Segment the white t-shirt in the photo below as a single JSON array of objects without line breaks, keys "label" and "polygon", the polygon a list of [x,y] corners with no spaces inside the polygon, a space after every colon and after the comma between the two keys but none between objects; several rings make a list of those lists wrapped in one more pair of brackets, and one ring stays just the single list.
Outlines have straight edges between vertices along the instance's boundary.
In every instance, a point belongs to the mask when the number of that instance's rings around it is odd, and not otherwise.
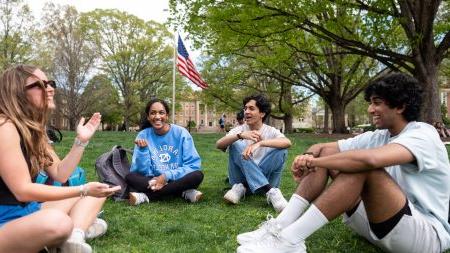
[{"label": "white t-shirt", "polygon": [[375,148],[391,143],[396,143],[401,145],[408,149],[415,157],[415,161],[411,163],[386,167],[386,170],[399,185],[405,193],[408,199],[419,211],[425,215],[436,230],[439,236],[443,250],[450,248],[450,226],[448,222],[449,203],[450,193],[450,166],[447,151],[437,132],[433,126],[425,123],[413,121],[406,125],[399,135],[391,137],[388,130],[377,130],[373,132],[367,132],[352,138],[338,141],[340,151]]},{"label": "white t-shirt", "polygon": [[[261,134],[261,138],[262,140],[278,138],[286,136],[274,127],[263,124],[263,126],[258,130]],[[259,164],[266,154],[275,148],[267,147],[258,147],[253,153],[252,160],[257,164]],[[227,135],[235,135],[242,132],[247,131],[252,131],[246,123],[244,124],[236,127],[230,130]],[[250,145],[254,143],[253,141],[244,139],[245,140],[239,140],[237,141],[242,141],[244,142],[246,146]]]}]

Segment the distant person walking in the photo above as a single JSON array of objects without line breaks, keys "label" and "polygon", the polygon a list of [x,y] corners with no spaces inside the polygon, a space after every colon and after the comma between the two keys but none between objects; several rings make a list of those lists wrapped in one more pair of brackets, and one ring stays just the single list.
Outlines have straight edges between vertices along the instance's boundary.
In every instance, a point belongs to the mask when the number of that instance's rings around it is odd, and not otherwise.
[{"label": "distant person walking", "polygon": [[241,125],[243,125],[245,123],[244,116],[244,112],[245,111],[241,110],[236,114],[236,118],[238,126]]},{"label": "distant person walking", "polygon": [[221,118],[219,120],[220,131],[222,132],[226,132],[225,131],[226,115],[224,114],[222,114]]}]

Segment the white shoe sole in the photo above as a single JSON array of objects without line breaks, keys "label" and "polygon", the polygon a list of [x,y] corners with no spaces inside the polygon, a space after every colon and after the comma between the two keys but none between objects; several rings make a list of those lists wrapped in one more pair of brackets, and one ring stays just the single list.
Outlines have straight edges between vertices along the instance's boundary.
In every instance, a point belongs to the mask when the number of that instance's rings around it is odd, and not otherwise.
[{"label": "white shoe sole", "polygon": [[257,240],[249,240],[241,239],[237,238],[237,242],[239,245],[243,245],[251,243]]},{"label": "white shoe sole", "polygon": [[224,199],[227,203],[234,204],[238,204],[239,202],[240,201],[235,198],[232,197],[234,196],[229,196],[233,194],[229,194],[228,192],[224,195]]},{"label": "white shoe sole", "polygon": [[83,243],[74,241],[66,241],[61,247],[61,253],[92,253],[92,249],[87,243]]},{"label": "white shoe sole", "polygon": [[[264,251],[266,250],[261,251],[257,250],[259,251],[254,250],[252,247],[240,246],[237,249],[237,253],[269,253],[272,251]],[[288,251],[291,253],[307,253],[306,249],[300,247],[297,249],[293,249],[293,251]]]},{"label": "white shoe sole", "polygon": [[203,193],[200,192],[200,193],[195,196],[195,200],[193,201],[190,202],[192,203],[199,202],[203,197]]}]

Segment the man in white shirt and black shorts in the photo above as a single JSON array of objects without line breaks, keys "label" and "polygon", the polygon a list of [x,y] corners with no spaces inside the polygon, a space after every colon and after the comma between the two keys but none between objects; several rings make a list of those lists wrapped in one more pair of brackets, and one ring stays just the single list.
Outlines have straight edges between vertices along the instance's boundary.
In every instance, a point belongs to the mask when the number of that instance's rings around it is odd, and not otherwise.
[{"label": "man in white shirt and black shorts", "polygon": [[[422,99],[422,90],[417,80],[407,74],[395,73],[383,77],[370,84],[365,91],[365,98],[369,103],[368,111],[372,117],[377,130],[336,142],[312,145],[303,155],[296,156],[292,166],[294,177],[299,185],[283,212],[276,218],[266,221],[258,230],[238,235],[238,241],[241,245],[238,249],[238,253],[251,252],[306,252],[305,239],[333,219],[343,215],[344,221],[350,228],[373,244],[387,252],[429,253],[434,252],[442,252],[450,248],[449,202],[450,192],[450,166],[447,151],[434,127],[418,121]],[[333,178],[332,182],[327,186],[327,178]]]}]

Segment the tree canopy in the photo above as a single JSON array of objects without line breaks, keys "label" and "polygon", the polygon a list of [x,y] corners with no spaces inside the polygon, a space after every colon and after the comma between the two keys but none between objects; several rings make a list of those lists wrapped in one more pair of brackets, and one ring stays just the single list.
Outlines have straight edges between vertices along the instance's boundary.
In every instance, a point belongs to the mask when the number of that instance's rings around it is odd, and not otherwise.
[{"label": "tree canopy", "polygon": [[437,77],[439,68],[443,59],[448,56],[448,49],[450,45],[450,28],[448,3],[440,0],[348,0],[331,1],[327,0],[315,1],[300,0],[296,1],[247,1],[243,0],[227,1],[187,0],[171,0],[172,10],[176,13],[175,22],[181,25],[203,44],[231,51],[237,51],[247,46],[256,44],[263,39],[284,38],[280,41],[294,42],[302,40],[303,36],[285,36],[289,34],[300,34],[306,32],[321,40],[338,45],[340,54],[355,54],[372,58],[394,71],[407,71],[417,78],[423,85],[425,92],[425,101],[429,102],[423,106],[422,118],[427,121],[439,121],[440,115]]}]

